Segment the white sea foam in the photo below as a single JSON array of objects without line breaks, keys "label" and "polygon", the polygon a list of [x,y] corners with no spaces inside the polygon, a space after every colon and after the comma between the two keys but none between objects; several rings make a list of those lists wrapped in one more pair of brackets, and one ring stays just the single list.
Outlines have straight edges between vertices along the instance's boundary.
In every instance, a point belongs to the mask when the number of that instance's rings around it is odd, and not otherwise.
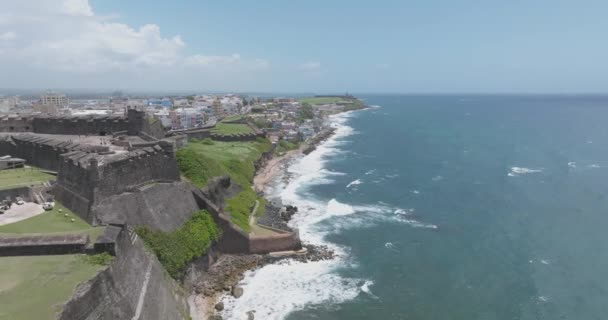
[{"label": "white sea foam", "polygon": [[572,168],[576,168],[576,162],[568,162],[568,166]]},{"label": "white sea foam", "polygon": [[341,203],[334,199],[332,199],[328,202],[325,212],[330,216],[336,216],[334,215],[340,216],[347,215],[355,213],[355,209],[351,206],[347,204]]},{"label": "white sea foam", "polygon": [[225,319],[247,319],[246,313],[255,309],[255,317],[259,319],[284,319],[291,311],[303,309],[308,304],[333,303],[338,303],[356,298],[364,288],[359,286],[362,280],[344,278],[332,272],[339,266],[339,262],[335,260],[304,263],[287,260],[276,264],[268,265],[258,270],[247,272],[244,279],[240,284],[244,290],[243,295],[238,299],[228,296],[223,297],[225,309],[222,314]]},{"label": "white sea foam", "polygon": [[301,239],[306,243],[326,245],[336,252],[337,257],[331,260],[303,263],[289,260],[276,264],[267,265],[254,271],[247,272],[241,284],[245,293],[238,300],[227,295],[222,298],[226,309],[220,314],[226,319],[246,319],[246,312],[254,310],[256,319],[284,319],[290,312],[310,306],[328,303],[334,304],[354,299],[363,292],[371,295],[372,282],[368,279],[351,278],[338,274],[335,270],[354,265],[348,253],[348,249],[326,241],[324,236],[344,229],[362,227],[383,221],[400,222],[414,227],[437,228],[435,226],[404,218],[397,214],[391,214],[397,209],[385,203],[369,205],[365,204],[348,204],[335,199],[322,201],[311,194],[306,194],[309,187],[328,182],[332,175],[341,174],[324,169],[327,158],[343,152],[340,148],[343,144],[342,140],[355,132],[344,123],[350,116],[350,112],[331,117],[337,133],[308,155],[295,161],[287,170],[291,178],[290,182],[274,189],[274,196],[280,197],[284,203],[296,205],[299,210],[288,224],[298,229]]},{"label": "white sea foam", "polygon": [[368,171],[364,174],[366,175],[370,175],[373,174],[376,170],[377,169],[373,169]]},{"label": "white sea foam", "polygon": [[518,167],[515,166],[510,168],[510,173],[509,171],[508,176],[514,177],[515,176],[527,174],[543,172],[543,168],[531,169],[532,168]]},{"label": "white sea foam", "polygon": [[430,180],[435,181],[439,181],[443,180],[443,177],[440,175],[438,175],[434,177]]},{"label": "white sea foam", "polygon": [[414,194],[420,194],[420,191],[416,190],[415,190],[410,191]]},{"label": "white sea foam", "polygon": [[415,210],[414,208],[404,209],[399,208],[394,211],[394,214],[399,215],[407,215],[412,214]]},{"label": "white sea foam", "polygon": [[247,274],[241,284],[245,290],[242,298],[234,299],[228,296],[222,297],[226,308],[222,313],[225,319],[246,319],[246,311],[256,310],[255,317],[262,319],[283,319],[292,311],[301,309],[308,305],[327,303],[338,303],[353,299],[359,295],[362,289],[360,283],[366,280],[343,277],[336,273],[336,269],[352,263],[346,254],[347,249],[325,241],[324,237],[329,231],[322,228],[319,222],[338,216],[345,220],[363,210],[379,211],[379,206],[353,206],[334,199],[327,201],[321,201],[306,193],[306,190],[312,186],[327,183],[333,175],[341,174],[325,170],[326,158],[343,152],[340,147],[344,138],[354,133],[345,123],[352,113],[344,113],[330,117],[337,132],[307,156],[297,160],[288,169],[288,174],[293,177],[290,182],[282,188],[275,188],[275,196],[282,198],[283,202],[298,206],[299,212],[293,216],[290,225],[298,229],[301,239],[307,243],[327,245],[336,252],[337,258],[332,260],[302,263],[289,260],[276,264],[268,265]]},{"label": "white sea foam", "polygon": [[367,294],[371,297],[375,299],[379,299],[380,298],[373,294],[370,288],[370,287],[374,285],[374,282],[370,280],[366,280],[360,287],[362,292]]},{"label": "white sea foam", "polygon": [[587,167],[591,168],[600,168],[600,166],[596,164],[592,164]]},{"label": "white sea foam", "polygon": [[540,302],[545,302],[549,301],[549,298],[545,296],[539,296],[538,298]]},{"label": "white sea foam", "polygon": [[549,265],[551,262],[549,260],[541,259],[540,262],[545,265]]},{"label": "white sea foam", "polygon": [[357,179],[349,183],[346,187],[347,188],[349,188],[353,186],[359,185],[363,183],[360,179]]}]

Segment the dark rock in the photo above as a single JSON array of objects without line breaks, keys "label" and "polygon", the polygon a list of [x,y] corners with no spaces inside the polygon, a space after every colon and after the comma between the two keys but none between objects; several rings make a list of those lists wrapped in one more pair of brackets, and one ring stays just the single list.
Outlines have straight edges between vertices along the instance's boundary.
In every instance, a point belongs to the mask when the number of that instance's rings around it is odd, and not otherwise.
[{"label": "dark rock", "polygon": [[286,223],[289,219],[284,218],[284,210],[279,206],[268,203],[265,208],[266,209],[264,215],[258,218],[258,224],[268,226],[273,228],[290,232],[293,231]]},{"label": "dark rock", "polygon": [[245,314],[247,314],[247,319],[250,320],[254,320],[254,315],[255,311],[253,310],[251,311],[249,311]]},{"label": "dark rock", "polygon": [[223,320],[222,316],[220,315],[212,315],[208,317],[208,320]]},{"label": "dark rock", "polygon": [[223,302],[218,302],[215,306],[214,308],[218,311],[222,311],[224,309],[224,305]]},{"label": "dark rock", "polygon": [[242,287],[238,286],[235,286],[232,290],[232,294],[235,298],[239,298],[243,295],[244,291]]}]

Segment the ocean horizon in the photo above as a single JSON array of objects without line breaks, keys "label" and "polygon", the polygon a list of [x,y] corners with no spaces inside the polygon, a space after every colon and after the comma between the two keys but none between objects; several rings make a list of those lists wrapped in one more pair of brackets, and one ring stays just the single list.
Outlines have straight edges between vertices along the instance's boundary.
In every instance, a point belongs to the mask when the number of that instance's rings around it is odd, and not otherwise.
[{"label": "ocean horizon", "polygon": [[335,260],[304,263],[285,261],[247,272],[242,283],[245,294],[239,299],[225,297],[224,318],[238,319],[254,309],[256,318],[277,319],[603,319],[608,312],[608,288],[605,226],[608,221],[605,191],[608,174],[608,133],[604,120],[608,118],[608,97],[594,95],[373,95],[360,97],[372,108],[332,116],[330,121],[337,130],[335,135],[310,154],[294,161],[287,170],[288,182],[281,176],[267,193],[271,197],[299,208],[290,225],[298,229],[303,242],[328,246],[339,254]]}]

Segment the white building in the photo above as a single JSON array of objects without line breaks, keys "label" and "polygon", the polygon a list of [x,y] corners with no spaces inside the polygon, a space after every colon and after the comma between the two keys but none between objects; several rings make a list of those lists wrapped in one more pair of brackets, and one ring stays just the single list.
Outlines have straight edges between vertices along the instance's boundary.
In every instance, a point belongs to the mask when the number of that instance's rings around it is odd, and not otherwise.
[{"label": "white building", "polygon": [[69,105],[69,100],[68,98],[65,94],[61,94],[48,92],[41,96],[41,104],[45,106],[49,106],[64,107]]}]

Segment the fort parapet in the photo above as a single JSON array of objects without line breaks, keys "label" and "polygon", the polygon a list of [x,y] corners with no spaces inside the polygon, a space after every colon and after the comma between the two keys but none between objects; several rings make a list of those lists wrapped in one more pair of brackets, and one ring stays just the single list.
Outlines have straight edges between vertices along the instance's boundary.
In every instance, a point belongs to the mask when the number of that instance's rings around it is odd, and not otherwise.
[{"label": "fort parapet", "polygon": [[156,145],[118,154],[103,155],[78,151],[72,151],[61,155],[61,163],[59,167],[57,183],[53,192],[58,200],[90,223],[94,224],[105,223],[101,218],[91,213],[92,206],[112,196],[131,191],[144,185],[162,182],[173,182],[181,180],[175,159],[172,143],[161,141]]},{"label": "fort parapet", "polygon": [[136,136],[143,133],[156,139],[163,139],[165,134],[160,121],[148,120],[144,112],[133,109],[129,109],[126,116],[122,115],[99,115],[77,116],[59,116],[37,115],[8,115],[0,116],[0,132],[27,132],[47,134],[72,135],[92,135],[99,136],[114,135],[118,133],[125,133],[129,135]]}]

